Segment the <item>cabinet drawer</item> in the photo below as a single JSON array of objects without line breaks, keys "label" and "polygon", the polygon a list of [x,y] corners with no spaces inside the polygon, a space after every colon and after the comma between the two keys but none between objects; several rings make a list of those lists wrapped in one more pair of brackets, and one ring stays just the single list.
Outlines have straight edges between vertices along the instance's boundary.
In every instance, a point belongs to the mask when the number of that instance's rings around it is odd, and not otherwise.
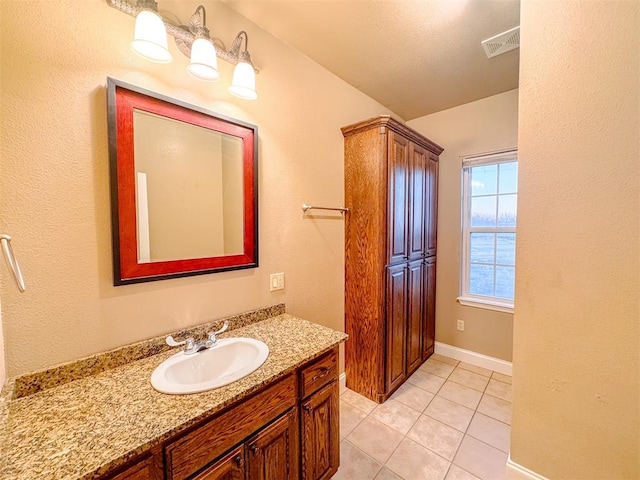
[{"label": "cabinet drawer", "polygon": [[300,372],[300,379],[301,397],[303,398],[317,390],[321,387],[337,377],[338,373],[338,359],[337,350],[336,348],[304,368]]},{"label": "cabinet drawer", "polygon": [[267,389],[245,400],[236,406],[228,410],[165,447],[165,454],[167,474],[167,480],[182,480],[205,466],[225,452],[242,441],[264,425],[293,406],[296,401],[296,380],[294,375],[290,375]]}]

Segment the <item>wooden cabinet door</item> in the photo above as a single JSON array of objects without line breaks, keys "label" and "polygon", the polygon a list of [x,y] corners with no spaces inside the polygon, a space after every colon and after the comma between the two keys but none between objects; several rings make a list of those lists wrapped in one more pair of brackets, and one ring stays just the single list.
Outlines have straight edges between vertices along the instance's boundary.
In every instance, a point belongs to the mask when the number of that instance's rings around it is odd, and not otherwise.
[{"label": "wooden cabinet door", "polygon": [[425,259],[423,289],[423,328],[422,359],[425,360],[434,352],[435,338],[435,300],[436,278],[436,257],[430,257]]},{"label": "wooden cabinet door", "polygon": [[426,256],[432,256],[436,254],[437,232],[437,211],[438,189],[438,157],[430,154],[428,164],[428,175],[427,184],[426,203],[427,207],[426,209],[427,221],[425,222],[426,230],[425,234],[426,252]]},{"label": "wooden cabinet door", "polygon": [[411,375],[421,364],[423,355],[422,353],[423,305],[423,300],[424,290],[423,286],[424,278],[424,261],[421,259],[408,264],[408,287],[407,332],[407,376]]},{"label": "wooden cabinet door", "polygon": [[428,176],[429,176],[429,161],[428,152],[423,148],[410,142],[409,151],[409,203],[408,254],[409,260],[421,258],[425,255],[426,247],[425,241],[426,225],[428,218],[426,212],[429,207],[428,201],[426,197]]},{"label": "wooden cabinet door", "polygon": [[408,218],[409,164],[409,142],[404,137],[396,135],[389,131],[388,136],[388,242],[389,249],[388,258],[388,264],[394,264],[408,260]]},{"label": "wooden cabinet door", "polygon": [[298,436],[297,409],[294,408],[246,442],[248,466],[248,480],[298,480]]},{"label": "wooden cabinet door", "polygon": [[[162,470],[156,467],[153,456],[149,456],[123,471],[115,475],[106,477],[112,480],[160,480],[162,477]],[[161,459],[160,464],[161,466]]]},{"label": "wooden cabinet door", "polygon": [[338,381],[333,381],[312,395],[302,403],[302,433],[301,437],[302,461],[302,472],[301,479],[306,480],[322,480],[331,478],[337,471],[339,464],[340,447],[339,442],[339,398]]},{"label": "wooden cabinet door", "polygon": [[245,456],[244,445],[240,445],[199,473],[189,479],[191,480],[245,480]]},{"label": "wooden cabinet door", "polygon": [[386,306],[386,388],[387,393],[392,391],[403,382],[406,377],[406,334],[407,278],[407,263],[395,266],[387,267]]}]

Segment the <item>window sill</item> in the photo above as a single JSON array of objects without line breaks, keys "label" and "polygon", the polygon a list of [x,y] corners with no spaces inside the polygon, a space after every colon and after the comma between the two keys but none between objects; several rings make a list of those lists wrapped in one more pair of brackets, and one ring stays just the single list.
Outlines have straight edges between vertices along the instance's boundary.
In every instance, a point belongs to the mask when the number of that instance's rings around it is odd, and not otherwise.
[{"label": "window sill", "polygon": [[507,313],[513,313],[514,308],[512,304],[507,303],[489,299],[482,299],[474,297],[469,297],[461,296],[456,299],[462,305],[476,308],[480,308],[487,309]]}]

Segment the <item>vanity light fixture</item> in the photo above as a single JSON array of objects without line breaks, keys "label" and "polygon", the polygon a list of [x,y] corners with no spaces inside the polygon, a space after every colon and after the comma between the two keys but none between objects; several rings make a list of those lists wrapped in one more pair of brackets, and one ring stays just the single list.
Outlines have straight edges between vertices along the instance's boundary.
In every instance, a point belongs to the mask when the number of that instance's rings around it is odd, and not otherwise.
[{"label": "vanity light fixture", "polygon": [[190,22],[190,29],[195,36],[195,39],[191,47],[191,52],[190,63],[187,68],[188,72],[193,76],[202,80],[209,81],[217,81],[220,77],[218,70],[216,49],[209,36],[209,31],[206,27],[206,11],[201,4],[192,16]]},{"label": "vanity light fixture", "polygon": [[[168,63],[173,59],[167,47],[167,34],[173,36],[180,51],[191,60],[186,70],[193,76],[204,81],[217,81],[220,77],[216,58],[220,58],[236,66],[229,92],[243,99],[256,99],[255,76],[259,71],[251,61],[248,49],[248,36],[243,30],[237,34],[229,51],[215,47],[206,24],[206,14],[204,6],[199,5],[191,18],[188,26],[171,23],[159,14],[156,0],[105,0],[109,6],[129,15],[136,17],[135,37],[130,46],[138,54],[149,60],[160,63]],[[240,50],[244,38],[244,51]]]},{"label": "vanity light fixture", "polygon": [[[255,90],[255,70],[250,58],[248,50],[248,37],[246,32],[242,31],[237,34],[232,46],[231,53],[238,57],[238,62],[235,67],[231,86],[229,88],[230,93],[240,98],[253,100],[257,98],[257,94]],[[244,51],[240,52],[243,35],[245,42],[245,47]]]},{"label": "vanity light fixture", "polygon": [[154,0],[138,0],[138,6],[140,9],[136,16],[134,40],[131,41],[130,46],[134,52],[151,61],[159,63],[168,63],[172,61],[172,56],[168,49],[167,40],[167,33],[162,19],[157,12],[157,2]]}]

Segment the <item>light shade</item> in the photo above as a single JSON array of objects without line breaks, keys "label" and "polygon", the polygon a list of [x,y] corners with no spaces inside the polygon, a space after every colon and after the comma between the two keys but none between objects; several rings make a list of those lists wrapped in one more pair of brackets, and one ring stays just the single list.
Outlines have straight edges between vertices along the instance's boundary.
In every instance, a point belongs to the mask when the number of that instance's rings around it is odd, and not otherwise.
[{"label": "light shade", "polygon": [[218,71],[216,51],[212,42],[208,39],[201,37],[194,40],[191,49],[191,56],[190,63],[187,68],[188,73],[199,79],[209,81],[216,81],[221,77]]},{"label": "light shade", "polygon": [[172,59],[172,55],[168,50],[166,29],[160,16],[153,12],[148,10],[142,10],[136,17],[134,40],[129,44],[134,52],[151,61],[159,63],[169,63]]},{"label": "light shade", "polygon": [[244,61],[241,61],[236,64],[231,85],[229,88],[230,93],[240,98],[253,100],[257,98],[257,94],[255,90],[255,72],[252,65]]}]

